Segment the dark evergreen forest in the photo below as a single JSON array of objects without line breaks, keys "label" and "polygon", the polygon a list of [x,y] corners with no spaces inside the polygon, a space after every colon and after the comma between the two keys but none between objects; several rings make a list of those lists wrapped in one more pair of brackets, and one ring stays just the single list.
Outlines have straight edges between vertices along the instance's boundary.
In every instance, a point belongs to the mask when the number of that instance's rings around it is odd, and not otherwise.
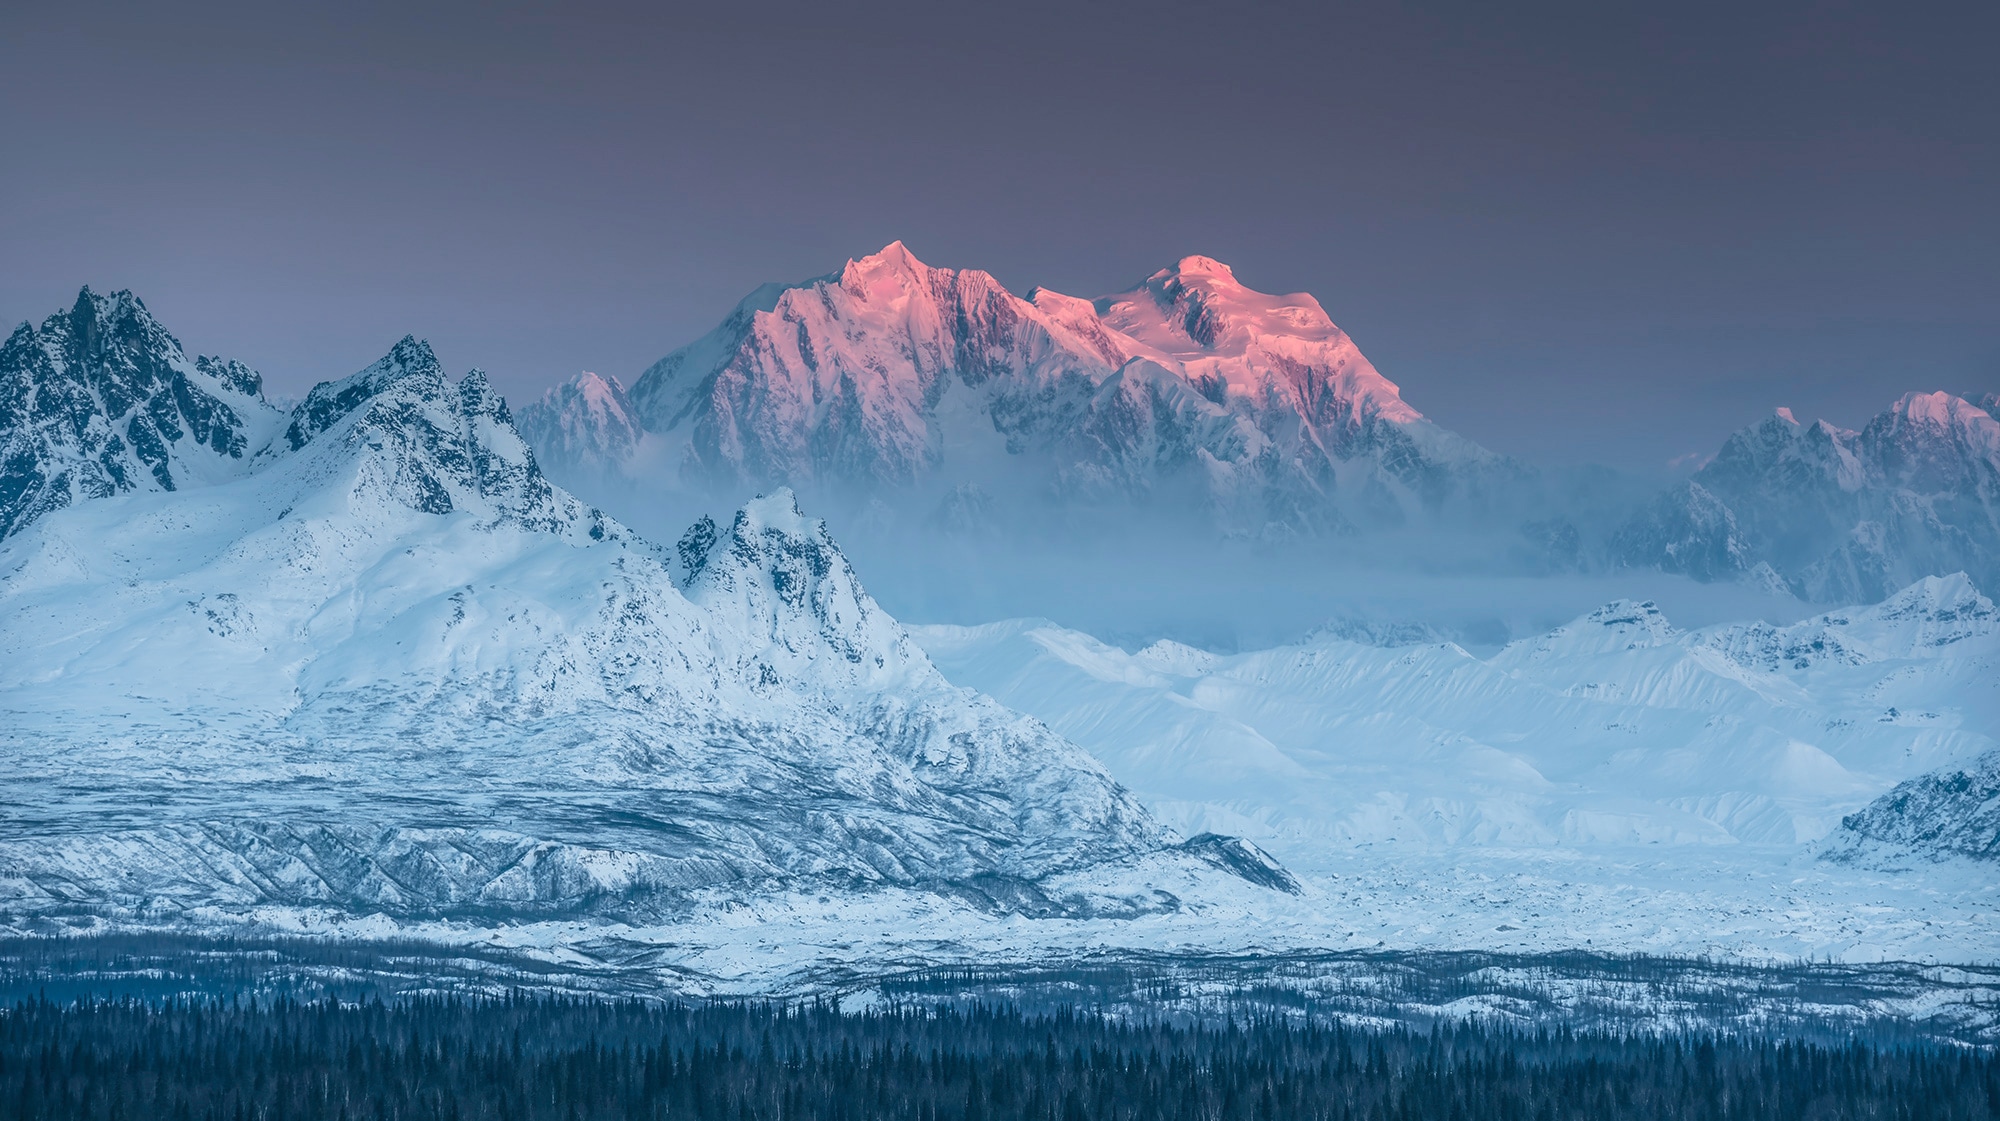
[{"label": "dark evergreen forest", "polygon": [[1675,1118],[1832,1119],[2000,1119],[2000,1057],[1966,1048],[1846,1046],[1705,1035],[1619,1038],[1557,1031],[1528,1034],[1472,1026],[1382,1032],[1266,1021],[1197,1026],[1134,1023],[1076,1014],[1033,1016],[993,1009],[839,1012],[834,1006],[682,1005],[524,996],[506,1000],[410,999],[394,1002],[22,1002],[0,1012],[0,1116],[158,1121],[266,1119],[686,1119],[690,1121],[1253,1121],[1365,1118],[1536,1121]]}]

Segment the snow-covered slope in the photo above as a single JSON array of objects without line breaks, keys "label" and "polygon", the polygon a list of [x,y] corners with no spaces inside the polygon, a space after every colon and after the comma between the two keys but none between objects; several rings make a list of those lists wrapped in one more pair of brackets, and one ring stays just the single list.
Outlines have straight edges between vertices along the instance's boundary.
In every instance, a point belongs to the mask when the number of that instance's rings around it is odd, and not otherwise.
[{"label": "snow-covered slope", "polygon": [[1483,660],[1448,642],[1382,647],[1328,635],[1297,646],[1223,657],[1164,642],[1132,654],[1041,621],[917,629],[915,636],[950,677],[1042,719],[1104,760],[1142,799],[1182,829],[1215,829],[1249,836],[1295,867],[1317,868],[1359,846],[1477,845],[1541,850],[1630,845],[1763,845],[1798,853],[1881,792],[1916,774],[1969,759],[2000,744],[2000,613],[1963,576],[1924,580],[1875,607],[1826,614],[1789,627],[1751,624],[1679,631],[1651,603],[1618,602]]},{"label": "snow-covered slope", "polygon": [[1225,852],[1179,844],[1091,758],[1038,723],[947,682],[868,596],[827,534],[782,491],[745,506],[730,529],[672,557],[548,483],[482,374],[448,382],[427,345],[407,338],[367,371],[314,389],[240,478],[203,487],[98,499],[44,516],[0,546],[0,795],[13,809],[0,823],[0,894],[13,915],[75,912],[193,919],[305,907],[340,915],[653,918],[775,893],[911,891],[976,909],[1078,915],[1169,911],[1218,878],[1248,888]]},{"label": "snow-covered slope", "polygon": [[1948,768],[1903,782],[1861,811],[1846,818],[1829,846],[1829,856],[1841,861],[1906,862],[1916,857],[1937,860],[1968,858],[1975,861],[2000,862],[2000,752],[1992,752],[1964,767]]},{"label": "snow-covered slope", "polygon": [[[715,331],[655,364],[632,386],[631,403],[646,428],[662,437],[683,477],[710,486],[796,485],[821,490],[898,494],[933,502],[976,487],[991,495],[1025,492],[1077,502],[1190,504],[1233,529],[1306,528],[1403,521],[1485,488],[1516,468],[1423,419],[1307,295],[1269,296],[1246,288],[1218,261],[1190,256],[1129,291],[1092,302],[1041,289],[1018,298],[983,271],[931,268],[897,242],[824,278],[754,293]],[[623,455],[612,443],[574,448],[562,436],[547,444],[560,468]],[[538,432],[597,431],[580,399],[550,402],[579,418],[538,422]]]},{"label": "snow-covered slope", "polygon": [[1801,597],[1820,602],[1871,602],[1920,577],[1965,570],[1984,587],[2000,586],[2000,425],[1980,403],[1937,392],[1908,394],[1857,432],[1820,421],[1801,425],[1787,409],[1731,437],[1719,454],[1687,483],[1662,497],[1618,532],[1614,551],[1628,563],[1653,564],[1702,579],[1736,578],[1766,563]]},{"label": "snow-covered slope", "polygon": [[9,536],[40,516],[80,500],[133,491],[170,490],[239,475],[248,468],[248,458],[282,422],[281,414],[262,398],[260,375],[239,363],[205,356],[191,360],[130,291],[100,297],[85,287],[70,310],[50,316],[38,327],[24,322],[0,346],[0,539]]}]

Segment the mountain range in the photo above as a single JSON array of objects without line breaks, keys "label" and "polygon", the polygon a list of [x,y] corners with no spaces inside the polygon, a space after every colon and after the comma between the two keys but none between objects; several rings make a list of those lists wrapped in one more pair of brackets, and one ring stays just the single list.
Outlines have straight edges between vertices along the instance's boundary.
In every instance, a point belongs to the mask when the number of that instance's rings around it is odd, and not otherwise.
[{"label": "mountain range", "polygon": [[[659,920],[709,901],[776,893],[914,890],[977,908],[1051,915],[1134,914],[1179,907],[1217,877],[1283,884],[1283,873],[1237,841],[1172,836],[1091,758],[1039,724],[946,681],[868,595],[830,536],[783,489],[745,505],[726,528],[702,522],[674,550],[650,544],[548,482],[482,373],[448,381],[428,345],[408,337],[358,375],[318,386],[285,415],[261,403],[246,380],[218,453],[229,471],[177,473],[193,452],[176,445],[148,486],[47,511],[0,544],[0,789],[12,809],[0,830],[0,879],[12,917],[248,915],[282,907],[417,917],[602,916]],[[112,398],[120,426],[159,422],[161,397],[179,401],[178,348],[123,296],[78,304],[124,330],[118,368],[156,371],[153,400]],[[74,359],[55,376],[110,384]],[[69,430],[102,436],[104,416]]]},{"label": "mountain range", "polygon": [[1690,480],[1648,498],[1644,486],[1525,466],[1436,425],[1410,406],[1308,294],[1260,294],[1215,260],[1190,256],[1123,292],[1089,301],[1038,288],[1016,297],[985,272],[928,267],[897,242],[826,277],[754,291],[715,330],[657,362],[631,384],[589,373],[571,378],[522,411],[522,427],[556,476],[584,489],[609,475],[645,490],[737,494],[780,483],[846,505],[865,501],[950,532],[1001,524],[1014,533],[1055,520],[1069,533],[1089,533],[1109,512],[1132,511],[1233,536],[1342,538],[1377,529],[1427,529],[1479,540],[1429,549],[1510,573],[1654,568],[1704,581],[1744,581],[1824,605],[1878,600],[1922,576],[1967,571],[1983,586],[2000,586],[2000,430],[1988,412],[1994,398],[1913,392],[1858,431],[1797,422],[1787,410],[1738,433]]},{"label": "mountain range", "polygon": [[[929,270],[896,248],[813,285],[761,293],[747,315],[634,383],[580,378],[517,424],[478,370],[453,382],[419,339],[279,409],[247,366],[184,352],[129,293],[83,297],[1,349],[8,523],[0,558],[0,929],[36,934],[137,927],[503,942],[555,957],[590,952],[747,978],[822,961],[940,963],[1053,946],[1232,950],[1409,945],[1690,951],[1987,954],[2000,934],[1988,927],[2000,616],[1971,575],[1916,575],[1881,600],[1795,621],[1678,629],[1655,602],[1621,600],[1482,656],[1425,627],[1334,626],[1289,646],[1226,655],[1166,641],[1128,650],[1041,620],[905,628],[872,597],[833,536],[776,477],[799,471],[808,491],[938,495],[977,515],[953,435],[1018,419],[1020,446],[992,461],[1089,502],[1145,500],[1193,478],[1202,508],[1223,518],[1240,498],[1260,533],[1310,505],[1321,529],[1350,536],[1477,507],[1484,486],[1522,475],[1410,412],[1307,297],[1259,297],[1201,258],[1097,303],[1008,295],[982,274]],[[1988,559],[1975,535],[1994,421],[1971,401],[1906,398],[1894,423],[1741,437],[1689,484],[1722,507],[1737,564],[1692,575],[1794,579],[1825,553],[1781,553],[1794,510],[1753,500],[1834,473],[1809,514],[1834,527],[1892,489],[1927,497],[1930,522],[1965,551],[1881,556]],[[764,491],[665,540],[648,539],[543,474],[541,446],[583,472],[653,462],[672,445],[677,484]],[[1674,518],[1656,504],[1599,533],[1639,563],[1675,565],[1689,550],[1647,553]],[[1138,385],[1204,421],[1109,438]],[[1228,461],[1204,448],[1174,467],[1153,436],[1227,431],[1262,449]],[[1094,324],[1099,365],[1076,366]]]},{"label": "mountain range", "polygon": [[524,430],[563,452],[557,470],[628,460],[635,427],[656,435],[662,449],[650,459],[678,485],[729,490],[784,484],[815,492],[897,496],[947,515],[1019,493],[1076,505],[1135,504],[1194,511],[1233,531],[1334,530],[1402,522],[1471,498],[1515,466],[1422,418],[1308,294],[1272,296],[1250,290],[1217,260],[1190,256],[1123,293],[1089,301],[1040,288],[1016,297],[985,272],[928,267],[899,242],[802,285],[761,287],[707,335],[663,358],[638,377],[626,398],[618,384],[584,374],[523,411]]},{"label": "mountain range", "polygon": [[[1592,848],[1610,846],[1723,846],[1794,854],[1858,831],[1889,838],[1901,828],[1907,852],[1990,857],[1995,837],[1990,773],[1981,787],[1959,771],[2000,750],[2000,611],[1962,575],[1921,580],[1878,605],[1823,614],[1789,625],[1744,623],[1680,630],[1651,602],[1618,601],[1483,658],[1431,634],[1328,634],[1269,650],[1222,656],[1163,640],[1132,653],[1041,619],[915,630],[947,675],[1041,719],[1106,762],[1143,800],[1181,828],[1243,834],[1301,870],[1363,847]],[[1920,804],[1908,789],[1870,805],[1906,780],[1927,791],[1959,789],[1961,804]],[[1922,811],[1926,824],[1890,827]]]},{"label": "mountain range", "polygon": [[1800,597],[1812,602],[1872,602],[1922,576],[1965,571],[1986,587],[2000,586],[2000,426],[1991,415],[1992,395],[1969,400],[1941,392],[1908,394],[1856,432],[1822,421],[1802,425],[1788,409],[1736,434],[1688,482],[1662,495],[1617,532],[1620,559],[1706,579],[1736,578],[1765,565]]}]

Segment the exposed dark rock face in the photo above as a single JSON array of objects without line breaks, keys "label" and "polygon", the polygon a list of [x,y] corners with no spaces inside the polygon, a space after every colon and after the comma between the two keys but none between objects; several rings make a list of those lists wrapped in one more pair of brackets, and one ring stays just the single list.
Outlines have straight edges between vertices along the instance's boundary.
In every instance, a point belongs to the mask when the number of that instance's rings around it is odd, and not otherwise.
[{"label": "exposed dark rock face", "polygon": [[85,288],[69,311],[50,316],[38,327],[24,322],[0,346],[0,537],[6,537],[47,512],[84,499],[145,490],[170,490],[238,475],[280,415],[261,396],[261,376],[241,363],[203,356],[189,362],[179,344],[129,291],[102,297]]}]

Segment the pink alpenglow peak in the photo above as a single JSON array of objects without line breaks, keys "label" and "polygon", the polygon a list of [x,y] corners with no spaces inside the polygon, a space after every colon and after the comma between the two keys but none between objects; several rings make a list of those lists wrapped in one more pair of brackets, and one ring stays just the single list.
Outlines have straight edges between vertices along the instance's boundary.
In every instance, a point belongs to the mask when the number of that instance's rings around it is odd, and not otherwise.
[{"label": "pink alpenglow peak", "polygon": [[1886,415],[1892,424],[1923,425],[1959,434],[1962,439],[1982,449],[2000,451],[2000,424],[1985,410],[1967,400],[1943,391],[1926,393],[1911,392],[1903,396]]},{"label": "pink alpenglow peak", "polygon": [[1468,472],[1492,467],[1499,458],[1425,420],[1373,366],[1309,294],[1273,296],[1248,288],[1220,261],[1190,256],[1126,291],[1091,301],[1040,288],[1018,297],[985,272],[930,267],[896,241],[824,278],[754,292],[713,332],[656,363],[631,388],[634,415],[673,457],[680,478],[739,486],[952,489],[1104,500],[1148,500],[1165,492],[1183,492],[1226,522],[1253,530],[1267,523],[1344,525],[1343,508],[1415,511],[1434,505]]},{"label": "pink alpenglow peak", "polygon": [[1310,294],[1268,295],[1241,285],[1228,265],[1207,257],[1191,256],[1155,273],[1135,289],[1096,301],[1105,324],[1142,348],[1135,352],[1181,370],[1195,380],[1219,380],[1233,394],[1258,397],[1273,393],[1296,395],[1305,386],[1287,383],[1283,370],[1329,371],[1337,398],[1371,410],[1374,416],[1401,424],[1424,419],[1401,399],[1398,388],[1380,374]]}]

